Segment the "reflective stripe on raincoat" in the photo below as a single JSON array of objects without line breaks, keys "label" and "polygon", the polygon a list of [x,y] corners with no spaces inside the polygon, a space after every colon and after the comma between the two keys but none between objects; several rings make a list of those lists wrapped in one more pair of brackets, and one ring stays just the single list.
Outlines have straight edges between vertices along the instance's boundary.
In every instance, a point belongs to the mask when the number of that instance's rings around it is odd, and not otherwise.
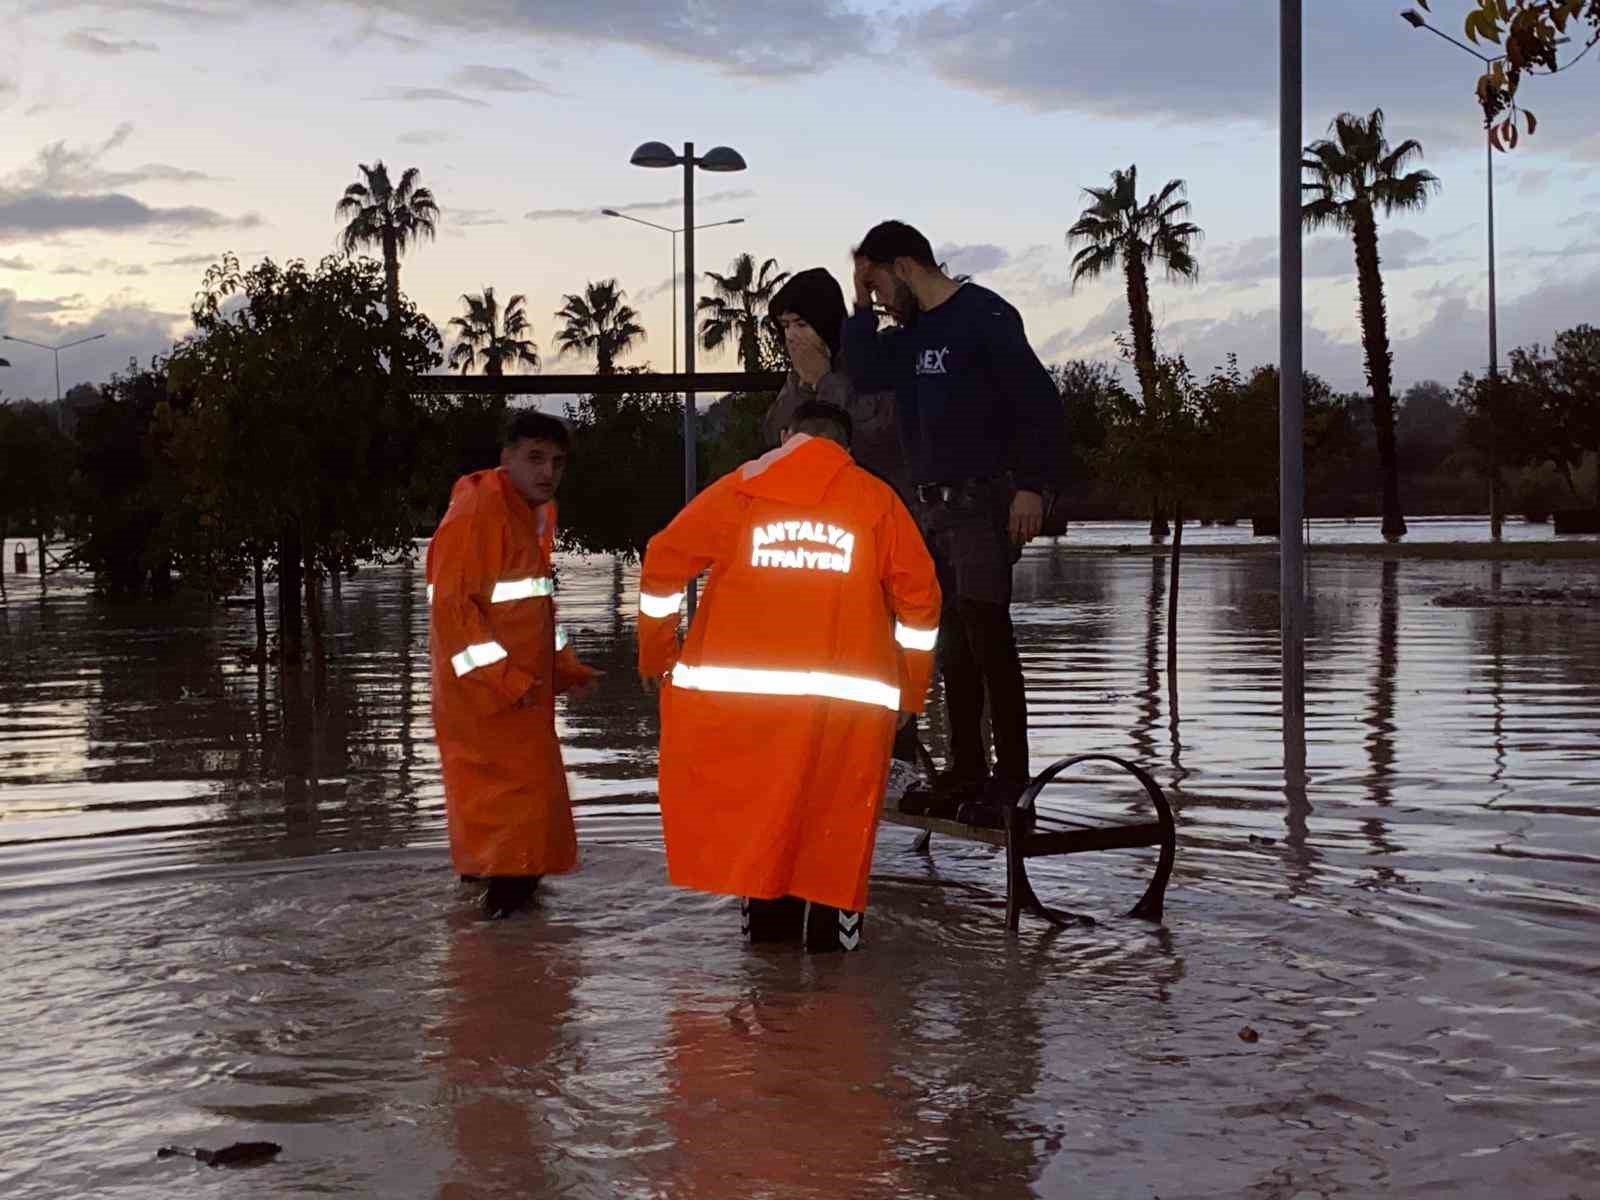
[{"label": "reflective stripe on raincoat", "polygon": [[[934,566],[910,514],[889,486],[855,465],[845,450],[828,440],[796,435],[783,447],[732,472],[699,496],[649,543],[640,576],[640,675],[669,677],[661,701],[660,792],[670,878],[674,883],[706,891],[767,898],[789,894],[854,911],[862,908],[898,712],[921,711],[932,670],[941,601]],[[709,567],[709,582],[680,653],[677,614],[686,583]]]},{"label": "reflective stripe on raincoat", "polygon": [[531,509],[500,469],[461,477],[453,488],[451,504],[429,546],[427,559],[433,716],[444,778],[452,858],[457,873],[476,875],[538,875],[568,871],[577,863],[575,830],[554,719],[555,695],[592,675],[569,646],[558,649],[551,562],[557,516],[553,502]]}]

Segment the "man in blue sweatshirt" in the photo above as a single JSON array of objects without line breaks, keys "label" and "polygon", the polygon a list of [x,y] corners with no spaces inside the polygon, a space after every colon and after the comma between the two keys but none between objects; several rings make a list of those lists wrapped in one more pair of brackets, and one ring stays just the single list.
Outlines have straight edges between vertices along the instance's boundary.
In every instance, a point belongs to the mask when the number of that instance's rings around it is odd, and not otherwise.
[{"label": "man in blue sweatshirt", "polygon": [[[951,760],[929,791],[908,794],[901,807],[998,827],[1029,781],[1025,689],[1009,612],[1012,568],[1025,544],[1038,534],[1065,458],[1065,421],[1057,388],[1027,341],[1021,318],[1012,306],[989,289],[952,279],[939,267],[927,237],[905,223],[889,220],[872,228],[855,251],[855,312],[844,321],[843,358],[858,392],[895,389],[897,421],[912,491],[912,508],[937,567],[944,600],[940,630],[940,659],[951,731]],[[996,762],[991,778],[980,731],[987,694]],[[880,332],[874,300],[896,318],[897,325]]]}]

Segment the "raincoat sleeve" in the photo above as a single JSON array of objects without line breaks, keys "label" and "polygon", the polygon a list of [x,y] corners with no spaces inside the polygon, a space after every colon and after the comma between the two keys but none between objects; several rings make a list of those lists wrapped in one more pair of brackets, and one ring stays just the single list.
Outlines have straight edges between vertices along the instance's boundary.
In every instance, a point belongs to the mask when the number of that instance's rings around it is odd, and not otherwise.
[{"label": "raincoat sleeve", "polygon": [[912,516],[896,497],[886,521],[882,568],[885,591],[895,617],[895,638],[899,651],[900,667],[901,711],[919,713],[923,710],[934,666],[942,600],[934,564]]},{"label": "raincoat sleeve", "polygon": [[449,658],[455,681],[481,712],[490,713],[513,707],[535,683],[535,675],[509,658],[508,652],[494,636],[485,613],[485,601],[501,574],[503,549],[500,525],[494,513],[478,510],[440,526],[430,550],[434,560],[432,613],[433,633]]},{"label": "raincoat sleeve", "polygon": [[739,472],[734,471],[700,494],[648,543],[641,568],[638,627],[640,676],[644,679],[657,678],[669,671],[677,660],[680,647],[677,636],[679,610],[688,584],[727,550],[733,537],[733,508],[738,503],[733,484]]}]

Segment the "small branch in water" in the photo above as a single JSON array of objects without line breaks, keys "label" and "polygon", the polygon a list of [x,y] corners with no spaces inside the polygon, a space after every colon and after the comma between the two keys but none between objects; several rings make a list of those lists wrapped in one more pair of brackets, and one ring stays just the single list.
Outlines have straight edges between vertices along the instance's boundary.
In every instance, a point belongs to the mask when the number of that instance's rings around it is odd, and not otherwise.
[{"label": "small branch in water", "polygon": [[190,1148],[171,1146],[161,1148],[156,1152],[159,1159],[174,1157],[188,1157],[212,1167],[233,1167],[253,1165],[269,1161],[281,1152],[282,1148],[278,1143],[262,1141],[234,1143],[214,1151],[203,1148]]}]

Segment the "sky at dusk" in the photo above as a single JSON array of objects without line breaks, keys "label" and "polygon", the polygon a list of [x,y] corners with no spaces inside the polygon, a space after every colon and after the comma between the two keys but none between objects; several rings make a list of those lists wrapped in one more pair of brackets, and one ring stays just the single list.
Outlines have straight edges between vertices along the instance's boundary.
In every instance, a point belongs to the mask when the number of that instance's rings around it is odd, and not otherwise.
[{"label": "sky at dusk", "polygon": [[[229,249],[247,263],[335,252],[335,203],[362,161],[417,168],[443,207],[439,236],[403,260],[402,287],[443,330],[464,292],[526,293],[545,370],[586,371],[593,364],[555,358],[553,312],[587,281],[615,277],[641,312],[650,338],[629,361],[667,369],[671,360],[669,235],[597,215],[608,206],[666,225],[680,224],[681,173],[631,168],[627,157],[642,140],[735,146],[750,163],[745,173],[698,176],[698,221],[746,220],[699,235],[698,267],[724,270],[741,250],[794,270],[821,264],[847,280],[850,247],[876,220],[895,216],[920,226],[950,263],[1013,301],[1045,361],[1112,357],[1128,316],[1119,278],[1071,289],[1065,232],[1083,206],[1082,189],[1136,163],[1144,193],[1182,177],[1205,235],[1199,285],[1154,284],[1159,343],[1204,372],[1234,352],[1246,367],[1276,357],[1277,26],[1275,0],[969,0],[965,3],[660,0],[0,0],[0,331],[51,343],[102,331],[106,339],[62,355],[63,384],[104,380],[112,371],[166,349],[189,328],[187,310],[207,264]],[[1402,22],[1391,0],[1311,0],[1306,5],[1306,138],[1342,111],[1384,108],[1392,141],[1416,136],[1444,187],[1424,212],[1381,227],[1397,382],[1454,378],[1485,363],[1484,153],[1469,56]],[[1600,315],[1600,59],[1524,88],[1540,132],[1496,163],[1502,352]],[[1361,385],[1352,249],[1345,238],[1317,235],[1306,240],[1306,364],[1343,389]],[[5,342],[0,396],[48,398],[54,391],[51,355]],[[1457,33],[1467,0],[1435,0],[1439,24]]]}]

